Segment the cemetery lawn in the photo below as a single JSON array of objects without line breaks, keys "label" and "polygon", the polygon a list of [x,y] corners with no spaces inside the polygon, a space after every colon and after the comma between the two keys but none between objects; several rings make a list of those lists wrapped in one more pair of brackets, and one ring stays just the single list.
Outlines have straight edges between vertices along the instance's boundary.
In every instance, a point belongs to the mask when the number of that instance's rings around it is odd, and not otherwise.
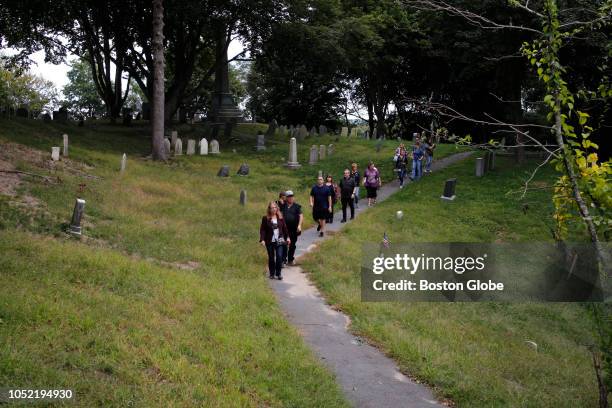
[{"label": "cemetery lawn", "polygon": [[[360,289],[361,242],[379,243],[386,230],[391,243],[428,242],[509,242],[550,241],[549,229],[552,225],[550,188],[533,190],[522,200],[506,192],[519,189],[526,174],[537,163],[531,162],[524,168],[516,167],[510,159],[498,157],[496,170],[481,179],[474,177],[474,160],[470,159],[428,176],[418,183],[413,183],[360,216],[332,239],[325,242],[305,259],[303,266],[331,304],[347,313],[352,318],[352,330],[380,348],[397,361],[402,371],[434,386],[439,396],[449,398],[459,406],[585,407],[598,405],[596,381],[587,345],[591,343],[592,323],[580,304],[428,303],[362,303]],[[457,199],[451,203],[440,200],[444,179],[458,176]],[[531,186],[541,188],[550,186],[554,178],[552,170],[545,167]],[[400,222],[394,218],[396,210],[403,210],[404,216]],[[537,352],[525,344],[526,339],[538,344]]]},{"label": "cemetery lawn", "polygon": [[[183,156],[168,163],[155,163],[143,157],[149,152],[149,133],[143,123],[127,128],[99,122],[82,127],[24,120],[1,120],[0,125],[0,169],[13,169],[48,177],[47,181],[35,176],[0,174],[0,306],[0,385],[24,388],[69,388],[75,391],[77,406],[343,406],[347,404],[329,372],[315,358],[284,319],[267,281],[265,252],[258,242],[258,227],[267,204],[281,190],[295,189],[299,202],[307,204],[308,191],[319,169],[339,174],[349,162],[386,161],[381,167],[385,178],[392,177],[390,161],[396,142],[386,142],[377,154],[372,141],[336,141],[334,136],[316,138],[316,143],[336,143],[336,155],[313,167],[304,162],[310,140],[300,144],[301,169],[292,172],[283,167],[288,148],[288,137],[268,139],[268,151],[255,153],[255,133],[265,125],[240,125],[237,132],[243,141],[221,142],[221,156]],[[64,234],[76,197],[85,198],[84,236],[79,239]],[[54,163],[50,161],[51,146],[61,146],[61,133],[70,134],[70,159]],[[186,135],[202,137],[202,128],[183,125],[178,129],[186,147]],[[249,163],[252,174],[244,178],[236,175],[239,164]],[[215,176],[221,165],[230,164],[231,177],[222,179]],[[119,174],[120,156],[128,155],[127,172]],[[246,188],[249,203],[239,206],[239,191]],[[453,146],[442,146],[440,156],[456,151]],[[313,224],[307,213],[305,226]]]}]

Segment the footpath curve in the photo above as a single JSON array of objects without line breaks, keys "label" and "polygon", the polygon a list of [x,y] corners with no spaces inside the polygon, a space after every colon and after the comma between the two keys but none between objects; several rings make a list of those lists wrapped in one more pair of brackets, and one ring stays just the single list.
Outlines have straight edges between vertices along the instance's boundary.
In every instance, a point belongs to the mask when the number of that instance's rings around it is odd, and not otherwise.
[{"label": "footpath curve", "polygon": [[[400,372],[395,362],[378,349],[364,342],[349,332],[350,320],[348,316],[331,308],[315,286],[299,266],[288,267],[283,268],[283,281],[270,280],[270,284],[288,321],[295,327],[308,345],[334,374],[348,400],[356,407],[411,407],[439,407],[444,406],[435,399],[430,388],[411,379]],[[326,234],[323,238],[319,237],[315,226],[302,232],[296,247],[296,260],[315,249],[320,242],[330,237]],[[468,157],[472,152],[462,152],[434,161],[432,171],[439,170]],[[378,201],[380,202],[399,190],[399,182],[395,180],[384,185],[378,192]],[[346,224],[340,223],[339,212],[335,212],[334,224],[326,225],[326,231],[339,231]],[[360,202],[360,208],[355,210],[357,215],[367,209],[367,199],[363,198]],[[309,216],[309,206],[303,206],[305,216]]]}]

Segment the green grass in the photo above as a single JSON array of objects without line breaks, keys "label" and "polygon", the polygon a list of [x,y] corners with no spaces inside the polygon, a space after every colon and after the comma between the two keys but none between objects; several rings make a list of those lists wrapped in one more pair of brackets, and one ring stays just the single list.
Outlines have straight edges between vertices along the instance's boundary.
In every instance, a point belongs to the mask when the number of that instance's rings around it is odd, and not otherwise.
[{"label": "green grass", "polygon": [[[558,407],[597,406],[597,390],[595,378],[586,344],[592,343],[590,320],[584,309],[574,304],[430,303],[361,303],[360,280],[361,245],[365,242],[379,243],[385,230],[392,243],[429,242],[522,242],[550,240],[549,229],[552,225],[550,191],[546,188],[532,191],[522,200],[507,192],[519,189],[532,163],[526,168],[516,167],[510,160],[498,157],[496,170],[480,180],[475,177],[473,159],[461,162],[412,184],[359,217],[331,240],[325,241],[316,252],[309,255],[303,265],[329,301],[351,317],[353,331],[377,345],[397,361],[402,370],[434,386],[440,396],[449,398],[459,406]],[[457,199],[451,203],[440,200],[444,179],[457,176]],[[544,168],[531,186],[543,187],[550,184],[554,177],[550,169]],[[526,339],[538,343],[537,352],[526,345]],[[403,210],[404,216],[400,222],[394,218],[396,210]]]}]

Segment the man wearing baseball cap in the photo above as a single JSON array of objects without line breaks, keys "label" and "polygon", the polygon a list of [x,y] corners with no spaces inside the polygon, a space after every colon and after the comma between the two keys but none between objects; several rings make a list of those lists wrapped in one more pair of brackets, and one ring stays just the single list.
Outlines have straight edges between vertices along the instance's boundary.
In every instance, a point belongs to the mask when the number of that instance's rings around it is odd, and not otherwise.
[{"label": "man wearing baseball cap", "polygon": [[296,248],[296,244],[298,237],[301,233],[303,218],[303,214],[300,205],[294,202],[294,195],[293,191],[289,190],[285,192],[286,198],[285,204],[281,210],[286,224],[289,231],[290,240],[291,240],[288,251],[285,255],[285,261],[290,265],[294,265],[294,256]]}]

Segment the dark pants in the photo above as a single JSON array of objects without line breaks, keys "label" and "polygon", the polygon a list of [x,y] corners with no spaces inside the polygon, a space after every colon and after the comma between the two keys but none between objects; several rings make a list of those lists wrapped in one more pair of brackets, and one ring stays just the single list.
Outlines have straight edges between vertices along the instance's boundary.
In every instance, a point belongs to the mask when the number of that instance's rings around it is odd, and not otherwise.
[{"label": "dark pants", "polygon": [[296,248],[296,245],[298,237],[297,226],[293,229],[291,227],[287,227],[289,228],[289,235],[291,242],[292,243],[288,246],[284,246],[284,261],[290,263],[294,261],[294,256]]},{"label": "dark pants", "polygon": [[343,220],[347,220],[347,206],[351,207],[350,208],[351,219],[355,218],[354,217],[354,201],[350,196],[348,197],[341,197],[342,208]]},{"label": "dark pants", "polygon": [[282,266],[284,251],[285,246],[274,243],[266,244],[268,256],[268,264],[269,272],[270,276],[275,276],[280,277],[281,275]]},{"label": "dark pants", "polygon": [[334,211],[334,205],[336,205],[332,203],[332,211],[330,212],[328,212],[326,219],[326,223],[333,223]]}]

